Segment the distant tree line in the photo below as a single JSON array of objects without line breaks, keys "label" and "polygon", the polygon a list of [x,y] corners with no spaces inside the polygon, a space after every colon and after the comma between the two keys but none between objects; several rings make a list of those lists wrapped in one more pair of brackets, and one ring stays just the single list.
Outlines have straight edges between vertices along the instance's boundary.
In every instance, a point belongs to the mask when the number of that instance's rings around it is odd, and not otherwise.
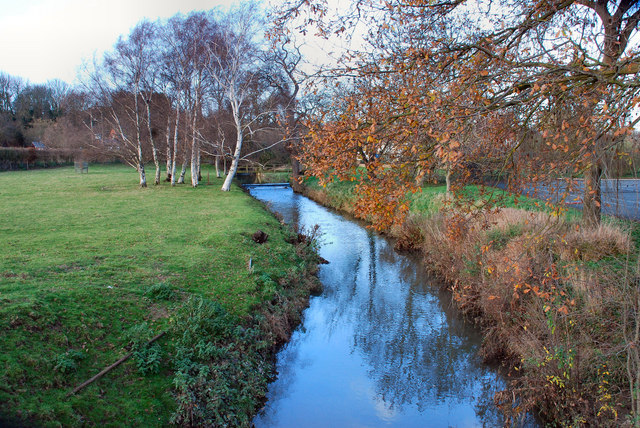
[{"label": "distant tree line", "polygon": [[40,140],[50,149],[74,150],[86,158],[116,158],[138,170],[140,186],[147,186],[146,164],[154,162],[153,183],[158,184],[164,178],[173,185],[184,182],[189,169],[191,186],[198,186],[203,158],[215,164],[218,177],[228,174],[222,189],[227,191],[241,161],[262,165],[287,163],[297,121],[295,102],[299,86],[294,76],[301,57],[299,51],[287,40],[271,43],[265,38],[263,14],[255,4],[246,3],[224,13],[215,10],[175,16],[167,20],[141,22],[125,37],[121,37],[112,50],[85,70],[81,85],[74,88],[56,80],[43,85],[31,85],[18,78],[4,74],[0,75],[0,146],[26,147]]},{"label": "distant tree line", "polygon": [[0,72],[0,147],[26,147],[31,145],[32,141],[40,141],[47,125],[54,121],[63,114],[65,99],[70,89],[69,85],[59,80],[53,80],[44,84],[30,84],[21,78]]}]

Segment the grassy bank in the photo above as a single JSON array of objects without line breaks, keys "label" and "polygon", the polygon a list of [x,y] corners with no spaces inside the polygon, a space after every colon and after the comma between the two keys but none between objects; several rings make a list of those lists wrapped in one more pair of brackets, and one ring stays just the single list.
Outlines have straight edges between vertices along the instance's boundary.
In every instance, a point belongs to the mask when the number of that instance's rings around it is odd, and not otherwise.
[{"label": "grassy bank", "polygon": [[[0,173],[0,248],[0,346],[0,421],[48,426],[109,425],[165,426],[170,422],[201,425],[206,420],[216,425],[249,426],[271,375],[274,349],[287,337],[316,282],[309,275],[315,268],[315,258],[304,244],[295,244],[294,236],[257,202],[237,188],[225,193],[219,191],[222,181],[198,188],[161,186],[138,189],[136,171],[123,166],[91,166],[88,174],[76,174],[72,168]],[[71,390],[129,352],[134,352],[131,359],[76,394],[67,398]],[[250,236],[260,228],[270,237],[263,246],[254,242]],[[147,340],[163,331],[167,334],[150,346]]]},{"label": "grassy bank", "polygon": [[[637,425],[637,400],[632,398],[632,392],[638,390],[640,374],[639,365],[637,322],[639,295],[638,247],[640,240],[640,228],[636,223],[607,218],[598,230],[584,230],[579,225],[580,213],[572,210],[559,216],[539,201],[527,199],[516,202],[513,196],[489,188],[491,199],[499,199],[502,210],[457,210],[450,206],[443,210],[444,186],[430,186],[411,196],[409,216],[403,224],[395,226],[387,232],[397,237],[397,248],[420,251],[424,254],[426,267],[444,279],[456,303],[470,319],[482,328],[484,335],[482,354],[486,360],[500,362],[512,378],[509,389],[496,397],[498,404],[515,421],[519,413],[530,410],[537,411],[550,426],[606,426]],[[322,189],[315,180],[308,180],[306,193],[321,203],[353,213],[355,193],[353,183],[331,183]],[[477,188],[467,188],[467,207],[480,206],[489,196]]]}]

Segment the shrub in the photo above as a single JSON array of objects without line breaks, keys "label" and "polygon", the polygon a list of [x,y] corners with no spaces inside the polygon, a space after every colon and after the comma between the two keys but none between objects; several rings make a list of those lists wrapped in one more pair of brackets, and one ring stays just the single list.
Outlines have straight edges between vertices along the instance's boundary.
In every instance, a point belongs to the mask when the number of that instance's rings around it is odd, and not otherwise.
[{"label": "shrub", "polygon": [[258,404],[258,398],[266,388],[266,373],[270,367],[261,354],[268,346],[260,336],[257,329],[243,327],[238,320],[216,302],[199,297],[191,297],[177,313],[172,330],[179,338],[176,345],[176,351],[173,361],[176,372],[173,381],[178,407],[172,418],[173,423],[181,425],[196,426],[250,426],[252,416]]},{"label": "shrub", "polygon": [[558,246],[558,251],[564,260],[598,261],[606,257],[624,255],[629,253],[631,248],[631,241],[629,233],[619,228],[609,224],[601,224],[596,228],[590,229],[580,228],[574,229],[567,234],[560,242]]},{"label": "shrub", "polygon": [[139,373],[144,376],[148,374],[155,374],[159,372],[162,359],[162,350],[159,344],[155,343],[145,346],[140,346],[137,350],[133,351],[133,358]]},{"label": "shrub", "polygon": [[173,300],[177,297],[177,293],[173,289],[171,286],[165,283],[158,283],[151,286],[146,290],[144,294],[148,296],[156,299],[165,300]]},{"label": "shrub", "polygon": [[64,353],[56,356],[54,370],[64,374],[73,372],[77,370],[77,362],[82,359],[86,358],[86,353],[78,351],[71,349]]},{"label": "shrub", "polygon": [[409,215],[402,225],[393,227],[391,233],[392,235],[397,237],[394,247],[396,250],[405,251],[418,251],[422,249],[425,238],[423,231],[423,224],[425,220],[421,216]]},{"label": "shrub", "polygon": [[132,326],[125,334],[130,341],[131,346],[132,358],[138,370],[141,375],[153,374],[158,373],[162,359],[162,349],[158,343],[148,344],[149,340],[155,335],[145,322]]},{"label": "shrub", "polygon": [[[546,419],[570,424],[581,421],[600,426],[615,426],[617,415],[629,395],[624,353],[635,352],[635,347],[627,346],[633,331],[636,301],[633,268],[627,273],[624,255],[631,251],[632,243],[626,231],[607,224],[591,230],[583,230],[576,224],[547,213],[536,213],[513,209],[474,214],[442,213],[431,216],[424,226],[426,262],[439,274],[446,278],[458,306],[483,328],[485,337],[481,353],[486,360],[496,360],[517,371],[508,391],[495,397],[507,414],[515,418],[520,411],[537,408]],[[640,375],[630,379],[640,385]]]}]

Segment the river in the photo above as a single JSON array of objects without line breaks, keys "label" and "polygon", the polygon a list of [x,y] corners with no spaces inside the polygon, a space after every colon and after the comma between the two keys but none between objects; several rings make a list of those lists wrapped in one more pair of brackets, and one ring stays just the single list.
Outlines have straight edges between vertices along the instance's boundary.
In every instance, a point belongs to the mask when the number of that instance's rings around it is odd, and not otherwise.
[{"label": "river", "polygon": [[298,194],[286,186],[249,186],[250,193],[284,218],[287,223],[296,223],[308,228],[318,223],[321,233],[320,255],[330,263],[320,267],[319,277],[324,287],[322,294],[311,299],[309,308],[304,311],[302,324],[279,353],[277,359],[277,378],[269,387],[266,404],[254,420],[256,427],[454,427],[501,426],[503,421],[492,400],[494,393],[506,384],[496,369],[483,364],[477,354],[481,339],[476,330],[463,321],[452,306],[449,295],[429,276],[416,258],[395,252],[391,242],[357,222],[346,218]]}]

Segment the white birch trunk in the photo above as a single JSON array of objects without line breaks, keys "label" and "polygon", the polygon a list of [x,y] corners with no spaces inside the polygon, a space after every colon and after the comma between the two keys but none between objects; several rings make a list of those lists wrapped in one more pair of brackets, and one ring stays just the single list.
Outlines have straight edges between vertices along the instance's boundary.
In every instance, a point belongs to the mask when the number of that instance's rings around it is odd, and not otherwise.
[{"label": "white birch trunk", "polygon": [[166,181],[170,182],[172,176],[171,172],[172,162],[171,139],[171,119],[169,114],[167,119],[166,138]]},{"label": "white birch trunk", "polygon": [[[159,185],[161,176],[161,169],[159,161],[157,155],[157,153],[154,153],[155,171],[154,185]],[[154,148],[154,152],[156,152],[155,146]]]},{"label": "white birch trunk", "polygon": [[[147,187],[146,177],[143,158],[140,124],[139,106],[138,99],[140,92],[137,86],[136,86],[134,94],[135,122],[136,133],[137,155],[138,169],[140,177],[140,187]],[[120,133],[123,133],[122,129]]]},{"label": "white birch trunk", "polygon": [[145,172],[144,165],[140,164],[138,168],[139,175],[140,181],[140,187],[144,188],[147,187],[146,176]]},{"label": "white birch trunk", "polygon": [[186,157],[182,164],[181,174],[180,175],[177,182],[179,184],[184,184],[185,180],[186,170],[186,163],[187,165]]},{"label": "white birch trunk", "polygon": [[220,168],[219,169],[220,160],[220,156],[218,155],[216,156],[215,157],[215,165],[216,177],[219,178],[221,177]]},{"label": "white birch trunk", "polygon": [[197,152],[198,152],[197,148],[194,144],[192,147],[191,162],[190,166],[191,176],[191,184],[194,188],[198,186],[198,175],[197,156]]},{"label": "white birch trunk", "polygon": [[143,100],[145,104],[147,116],[147,128],[149,135],[149,139],[152,149],[152,155],[155,167],[155,172],[154,185],[159,185],[161,173],[160,165],[158,155],[158,151],[154,141],[151,126],[151,116],[149,103],[143,95]]},{"label": "white birch trunk", "polygon": [[222,187],[222,191],[230,191],[231,182],[235,176],[237,170],[241,152],[243,142],[242,129],[241,122],[239,114],[239,107],[236,103],[232,103],[234,120],[236,127],[237,133],[235,150],[231,166],[229,172],[226,177]]},{"label": "white birch trunk", "polygon": [[[196,130],[197,112],[195,111],[193,112],[192,127],[191,155],[191,183],[194,188],[198,186],[199,180],[198,158],[199,156],[199,148],[196,136]],[[197,104],[195,110],[197,110]]]},{"label": "white birch trunk", "polygon": [[178,135],[180,111],[178,107],[176,113],[176,118],[174,131],[173,144],[173,154],[171,168],[171,186],[175,186],[176,182],[176,167],[178,148]]},{"label": "white birch trunk", "polygon": [[138,165],[137,169],[138,169],[140,180],[140,187],[144,188],[147,187],[146,176],[144,164],[142,160],[142,148],[140,143],[139,143],[137,148],[138,156]]}]

